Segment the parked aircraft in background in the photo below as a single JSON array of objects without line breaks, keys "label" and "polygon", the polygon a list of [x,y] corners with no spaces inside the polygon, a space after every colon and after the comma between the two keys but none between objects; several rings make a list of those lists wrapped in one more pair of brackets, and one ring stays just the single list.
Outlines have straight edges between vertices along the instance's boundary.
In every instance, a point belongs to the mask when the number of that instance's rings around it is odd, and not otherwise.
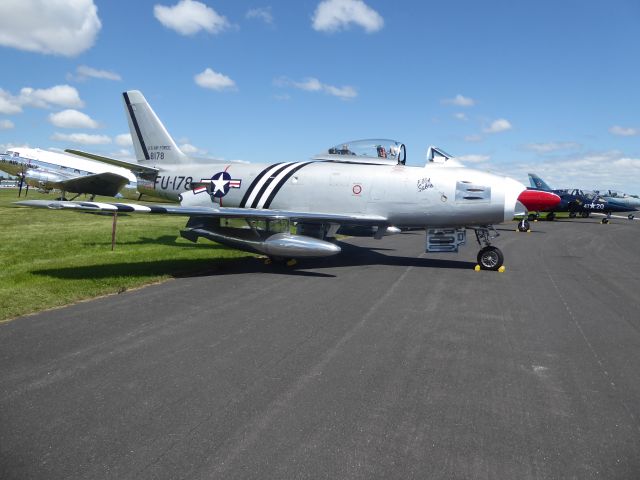
[{"label": "parked aircraft in background", "polygon": [[38,149],[23,147],[12,147],[0,156],[0,170],[19,177],[19,196],[21,195],[23,186],[26,185],[27,191],[30,186],[46,192],[56,189],[61,191],[60,199],[64,199],[67,193],[75,194],[74,199],[81,194],[114,196],[120,192],[129,198],[137,198],[135,176],[127,169],[104,164],[65,154]]},{"label": "parked aircraft in background", "polygon": [[615,203],[621,204],[627,207],[632,208],[637,211],[640,210],[640,198],[636,195],[632,195],[625,193],[617,191],[611,190],[599,190],[601,191],[596,191],[601,197],[608,201]]},{"label": "parked aircraft in background", "polygon": [[[189,217],[181,236],[194,242],[202,237],[243,250],[259,252],[278,260],[336,255],[341,248],[330,240],[341,226],[375,227],[375,239],[404,227],[426,227],[426,252],[456,252],[466,241],[466,229],[472,229],[481,248],[476,258],[482,269],[498,270],[503,265],[503,253],[490,243],[498,234],[492,225],[513,219],[515,213],[526,210],[521,201],[545,199],[553,195],[546,192],[529,193],[523,184],[510,178],[462,167],[448,167],[430,162],[424,167],[405,166],[406,152],[403,143],[386,140],[343,143],[310,160],[299,162],[285,161],[273,164],[235,164],[231,163],[195,164],[179,149],[139,90],[123,93],[127,116],[139,164],[130,166],[138,177],[138,189],[181,200],[181,206],[149,206],[115,203],[28,201],[18,204],[34,207],[95,212],[120,212],[183,215]],[[241,219],[245,227],[231,226],[231,219]],[[290,233],[293,222],[296,226],[296,234]]]},{"label": "parked aircraft in background", "polygon": [[[537,191],[544,191],[556,193],[561,199],[560,203],[555,207],[545,210],[551,212],[546,216],[547,220],[554,220],[556,212],[569,212],[569,217],[573,218],[579,215],[584,218],[589,217],[591,213],[599,213],[607,215],[601,222],[608,223],[610,215],[614,212],[632,212],[636,209],[617,202],[607,199],[595,192],[585,191],[578,189],[553,189],[543,180],[537,174],[528,173],[531,187]],[[633,219],[634,215],[629,213],[628,218]],[[534,216],[535,219],[536,214],[529,214]]]}]

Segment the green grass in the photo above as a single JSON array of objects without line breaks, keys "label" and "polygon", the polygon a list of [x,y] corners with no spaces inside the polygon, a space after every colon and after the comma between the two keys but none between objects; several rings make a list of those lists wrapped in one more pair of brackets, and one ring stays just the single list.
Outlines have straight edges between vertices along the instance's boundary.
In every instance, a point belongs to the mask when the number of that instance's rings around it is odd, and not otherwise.
[{"label": "green grass", "polygon": [[[17,207],[11,204],[17,200],[17,189],[1,189],[0,194],[0,322],[21,315],[97,296],[114,293],[177,276],[193,274],[211,269],[216,263],[253,256],[247,253],[239,251],[202,239],[196,245],[179,237],[179,230],[184,227],[187,217],[135,214],[118,216],[115,251],[111,251],[112,216]],[[53,199],[56,194],[39,194],[31,190],[28,199]],[[102,197],[96,201],[113,201],[113,198]]]}]

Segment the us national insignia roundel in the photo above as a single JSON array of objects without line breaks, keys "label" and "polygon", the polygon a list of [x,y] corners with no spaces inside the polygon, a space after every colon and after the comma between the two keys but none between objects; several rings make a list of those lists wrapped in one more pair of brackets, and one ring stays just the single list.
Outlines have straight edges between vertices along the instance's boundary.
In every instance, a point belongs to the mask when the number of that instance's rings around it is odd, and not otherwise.
[{"label": "us national insignia roundel", "polygon": [[[206,190],[212,197],[221,198],[227,194],[231,188],[240,188],[241,184],[241,179],[232,179],[230,174],[224,170],[215,174],[209,179],[201,179],[200,185],[205,184],[206,186]],[[194,193],[198,193],[205,190],[194,189]]]}]

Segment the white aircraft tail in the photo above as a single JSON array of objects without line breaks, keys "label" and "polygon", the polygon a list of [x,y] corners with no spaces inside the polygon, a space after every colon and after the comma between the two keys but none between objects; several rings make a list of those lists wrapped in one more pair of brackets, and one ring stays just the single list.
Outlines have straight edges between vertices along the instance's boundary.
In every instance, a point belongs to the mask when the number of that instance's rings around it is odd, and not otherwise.
[{"label": "white aircraft tail", "polygon": [[178,147],[141,92],[136,90],[123,92],[125,108],[137,160],[141,164],[169,164],[188,163],[188,158]]}]

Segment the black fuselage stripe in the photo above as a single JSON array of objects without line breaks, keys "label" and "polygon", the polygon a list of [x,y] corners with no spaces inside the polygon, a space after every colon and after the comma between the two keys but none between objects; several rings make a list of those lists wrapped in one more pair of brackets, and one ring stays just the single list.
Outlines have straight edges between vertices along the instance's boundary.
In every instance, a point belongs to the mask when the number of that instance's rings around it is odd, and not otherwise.
[{"label": "black fuselage stripe", "polygon": [[273,181],[282,171],[291,166],[290,164],[286,164],[281,167],[273,172],[262,186],[260,190],[254,199],[252,203],[251,208],[256,208],[260,202],[261,198],[264,194]]},{"label": "black fuselage stripe", "polygon": [[261,172],[253,181],[245,193],[239,205],[240,208],[245,208],[246,203],[251,195],[252,192],[257,185],[267,172],[274,167],[281,164],[283,162],[271,165],[270,165]]},{"label": "black fuselage stripe", "polygon": [[264,208],[267,209],[271,206],[270,205],[279,191],[292,175],[304,167],[312,163],[317,163],[315,162],[307,162],[302,164],[301,164],[296,167],[290,171],[280,180],[267,199],[264,205]]},{"label": "black fuselage stripe", "polygon": [[123,92],[123,94],[128,111],[133,123],[135,131],[141,146],[145,159],[149,160],[150,158],[137,121],[136,117],[127,92]]}]

